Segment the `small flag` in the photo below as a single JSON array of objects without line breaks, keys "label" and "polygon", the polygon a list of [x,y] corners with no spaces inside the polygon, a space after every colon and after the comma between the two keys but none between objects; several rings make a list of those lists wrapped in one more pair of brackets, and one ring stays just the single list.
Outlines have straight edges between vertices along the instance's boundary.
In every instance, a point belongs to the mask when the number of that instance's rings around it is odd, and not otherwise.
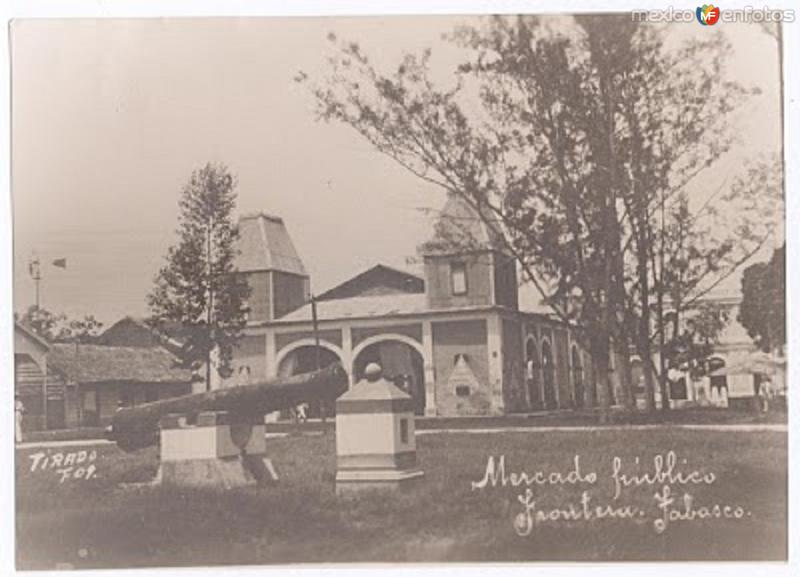
[{"label": "small flag", "polygon": [[52,260],[52,265],[60,268],[65,269],[67,265],[67,263],[66,258],[60,258],[53,261]]}]

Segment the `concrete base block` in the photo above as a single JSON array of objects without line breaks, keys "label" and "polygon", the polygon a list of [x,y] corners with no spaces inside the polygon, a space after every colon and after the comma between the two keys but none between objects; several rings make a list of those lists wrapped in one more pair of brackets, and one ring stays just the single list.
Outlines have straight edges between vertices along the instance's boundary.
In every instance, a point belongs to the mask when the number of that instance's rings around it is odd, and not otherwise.
[{"label": "concrete base block", "polygon": [[236,487],[264,485],[276,482],[278,477],[271,460],[262,456],[250,455],[209,459],[191,459],[179,461],[162,461],[159,470],[157,479],[162,485],[188,487],[213,487],[229,489]]},{"label": "concrete base block", "polygon": [[265,456],[266,448],[264,424],[258,419],[233,420],[226,411],[208,411],[198,414],[195,424],[188,424],[186,415],[174,414],[163,417],[160,422],[160,453],[161,465],[155,482],[164,485],[191,487],[216,487],[228,489],[235,487],[274,483],[279,479],[272,462]]}]

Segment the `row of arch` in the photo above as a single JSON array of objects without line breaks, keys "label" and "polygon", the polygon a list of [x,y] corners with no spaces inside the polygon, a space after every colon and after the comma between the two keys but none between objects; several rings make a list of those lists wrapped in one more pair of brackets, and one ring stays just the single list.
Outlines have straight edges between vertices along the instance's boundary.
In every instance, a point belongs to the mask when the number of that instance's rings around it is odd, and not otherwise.
[{"label": "row of arch", "polygon": [[[352,361],[350,369],[354,382],[362,378],[367,364],[377,362],[383,366],[386,376],[408,391],[415,400],[417,414],[424,414],[425,403],[424,354],[422,344],[407,335],[396,333],[384,333],[366,338],[353,348],[350,357]],[[552,343],[547,337],[543,337],[537,347],[536,338],[528,337],[525,342],[525,359],[526,363],[525,380],[529,404],[533,408],[554,409],[564,405],[565,400],[561,399],[556,374],[556,361]],[[313,338],[304,338],[293,342],[280,350],[275,357],[279,375],[290,375],[314,370],[318,362],[323,367],[336,362],[346,365],[345,352],[342,347],[325,340],[319,340],[320,355],[315,354],[317,343]],[[573,397],[570,401],[578,408],[584,407],[586,397],[586,384],[583,358],[577,345],[572,344],[570,351],[569,368]],[[381,347],[391,343],[398,344],[407,349],[405,356],[406,362],[392,363],[381,357]]]},{"label": "row of arch", "polygon": [[[409,346],[421,355],[424,355],[421,343],[406,335],[395,333],[383,333],[365,339],[353,348],[351,355],[355,360],[363,350],[372,345],[388,341],[393,341],[403,343]],[[318,343],[311,337],[297,340],[286,346],[277,353],[276,360],[276,365],[280,367],[281,364],[288,355],[298,349],[305,347],[315,347]],[[320,340],[318,344],[322,348],[327,350],[334,354],[343,362],[344,356],[344,350],[339,346],[324,340]]]},{"label": "row of arch", "polygon": [[[556,362],[552,344],[549,338],[543,336],[538,347],[535,337],[529,336],[525,340],[526,386],[530,408],[554,409],[563,405],[556,377]],[[581,408],[585,405],[586,384],[583,358],[577,345],[573,343],[570,348],[569,370],[573,396],[571,400],[575,407]]]},{"label": "row of arch", "polygon": [[[313,338],[300,339],[281,349],[275,357],[278,375],[288,376],[307,372],[339,362],[348,370],[354,382],[363,378],[367,365],[375,361],[383,367],[384,376],[411,395],[414,400],[415,412],[420,415],[425,412],[425,400],[424,355],[422,345],[406,335],[393,333],[383,333],[365,339],[351,350],[349,364],[344,349],[328,341],[321,340],[317,343]],[[312,416],[317,408],[311,407]]]}]

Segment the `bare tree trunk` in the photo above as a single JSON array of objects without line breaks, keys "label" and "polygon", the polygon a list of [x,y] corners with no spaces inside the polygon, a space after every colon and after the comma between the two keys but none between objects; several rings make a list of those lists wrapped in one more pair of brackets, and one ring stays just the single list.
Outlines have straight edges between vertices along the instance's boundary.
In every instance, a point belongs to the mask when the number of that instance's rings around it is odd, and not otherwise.
[{"label": "bare tree trunk", "polygon": [[591,353],[595,376],[595,388],[597,397],[597,401],[600,409],[600,423],[608,423],[610,412],[609,385],[609,354],[610,350],[609,341],[607,334],[593,334],[590,338],[591,348]]},{"label": "bare tree trunk", "polygon": [[661,211],[661,222],[659,260],[659,266],[661,278],[660,288],[658,295],[657,315],[659,342],[659,380],[661,396],[661,407],[662,411],[669,411],[669,393],[667,380],[666,339],[666,333],[664,307],[664,294],[666,290],[664,286],[665,250],[665,228],[666,224],[665,207],[665,200],[662,192],[660,211]]},{"label": "bare tree trunk", "polygon": [[617,349],[620,362],[619,371],[622,392],[624,397],[623,402],[626,412],[632,412],[636,409],[635,398],[632,383],[632,370],[630,360],[630,342],[626,331],[625,331]]},{"label": "bare tree trunk", "polygon": [[206,392],[211,391],[211,364],[212,328],[214,299],[214,295],[212,283],[213,279],[212,260],[211,222],[210,221],[206,230],[207,252],[207,264],[208,276],[207,280],[208,286],[207,319],[207,324],[206,329],[209,337],[206,343],[206,373],[205,377],[206,383]]},{"label": "bare tree trunk", "polygon": [[[648,274],[648,254],[646,238],[640,238],[638,260],[638,273],[640,289],[640,304],[641,310],[637,342],[637,348],[643,367],[645,383],[645,410],[651,414],[655,409],[655,384],[651,367],[653,353],[650,336],[651,326],[650,303],[650,290]],[[639,237],[645,237],[641,232]]]},{"label": "bare tree trunk", "polygon": [[616,126],[615,119],[616,105],[614,79],[609,73],[607,65],[602,65],[600,69],[600,91],[605,96],[607,143],[605,165],[607,177],[607,196],[605,200],[605,211],[603,232],[605,236],[606,280],[606,325],[610,333],[614,335],[614,348],[621,360],[619,370],[621,390],[625,407],[631,410],[634,401],[631,386],[629,347],[630,340],[627,332],[625,310],[624,262],[621,247],[621,232],[617,214],[617,199],[618,177],[616,166]]}]

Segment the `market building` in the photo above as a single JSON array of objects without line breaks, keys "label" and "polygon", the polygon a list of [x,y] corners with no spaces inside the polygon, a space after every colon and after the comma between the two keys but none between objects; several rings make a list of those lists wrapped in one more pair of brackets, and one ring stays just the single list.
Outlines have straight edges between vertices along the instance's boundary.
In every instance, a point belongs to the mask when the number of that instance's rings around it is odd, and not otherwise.
[{"label": "market building", "polygon": [[281,218],[259,213],[242,217],[239,270],[248,275],[252,287],[247,328],[233,359],[233,377],[214,386],[230,386],[243,376],[254,379],[301,373],[335,362],[343,364],[354,384],[363,377],[366,366],[373,361],[381,365],[385,375],[412,395],[416,414],[433,416],[484,415],[595,405],[589,355],[579,347],[574,329],[556,320],[546,311],[520,311],[516,265],[493,228],[462,201],[451,196],[442,212],[431,239],[419,248],[425,271],[422,277],[379,264],[321,294],[311,303],[309,276]]}]

